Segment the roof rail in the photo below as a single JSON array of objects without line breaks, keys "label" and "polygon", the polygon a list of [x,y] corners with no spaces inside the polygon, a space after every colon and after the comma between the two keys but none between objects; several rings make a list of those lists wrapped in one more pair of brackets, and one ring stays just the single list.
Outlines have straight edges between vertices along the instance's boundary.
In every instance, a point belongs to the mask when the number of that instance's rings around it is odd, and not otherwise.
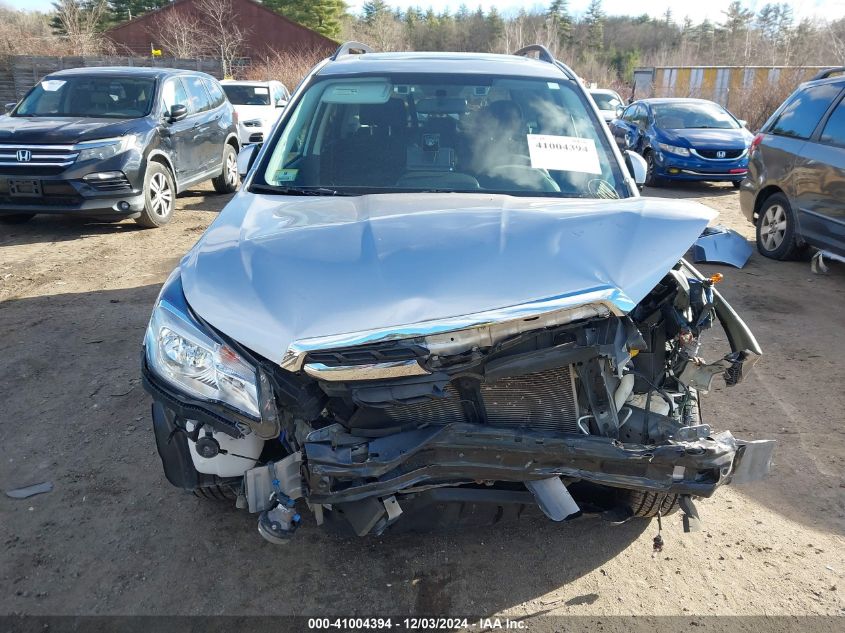
[{"label": "roof rail", "polygon": [[551,52],[545,46],[538,44],[533,44],[524,47],[513,53],[513,55],[529,57],[529,53],[536,52],[538,53],[538,59],[548,63],[555,64],[555,59]]},{"label": "roof rail", "polygon": [[356,41],[349,41],[342,44],[331,57],[333,61],[344,55],[356,54],[373,53],[373,49],[367,45]]},{"label": "roof rail", "polygon": [[544,62],[553,64],[563,71],[570,79],[577,79],[576,73],[567,65],[555,59],[547,47],[539,44],[533,44],[524,47],[513,53],[513,55],[529,57],[530,53],[536,52],[539,60]]},{"label": "roof rail", "polygon": [[814,75],[810,81],[825,79],[829,77],[833,74],[839,72],[845,72],[845,67],[830,67],[832,68],[827,68]]}]

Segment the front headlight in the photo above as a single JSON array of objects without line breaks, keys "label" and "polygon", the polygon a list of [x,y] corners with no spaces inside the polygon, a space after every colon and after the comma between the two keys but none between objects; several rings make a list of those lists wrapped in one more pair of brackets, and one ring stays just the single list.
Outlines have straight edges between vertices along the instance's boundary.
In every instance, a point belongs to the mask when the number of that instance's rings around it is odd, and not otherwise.
[{"label": "front headlight", "polygon": [[663,143],[658,143],[658,148],[662,151],[685,157],[690,156],[690,150],[687,148],[676,146],[671,145]]},{"label": "front headlight", "polygon": [[78,161],[84,161],[93,159],[98,160],[105,160],[126,151],[137,143],[137,136],[133,134],[129,134],[121,137],[82,142],[76,145],[76,149],[79,150]]},{"label": "front headlight", "polygon": [[251,417],[260,418],[257,371],[233,349],[204,328],[190,313],[184,298],[179,280],[175,277],[168,281],[156,305],[146,332],[144,344],[147,363],[150,369],[165,381],[190,395],[199,399],[226,404]]},{"label": "front headlight", "polygon": [[255,128],[262,127],[263,123],[264,122],[260,119],[250,119],[252,120],[247,120],[242,123],[246,127],[253,127]]}]

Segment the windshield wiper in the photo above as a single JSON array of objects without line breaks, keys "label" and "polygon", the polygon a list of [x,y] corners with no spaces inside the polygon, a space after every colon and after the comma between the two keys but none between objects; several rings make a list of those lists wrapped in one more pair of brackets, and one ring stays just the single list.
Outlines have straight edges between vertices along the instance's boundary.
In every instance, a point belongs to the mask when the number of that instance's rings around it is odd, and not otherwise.
[{"label": "windshield wiper", "polygon": [[252,184],[250,190],[260,193],[269,193],[279,195],[308,196],[335,196],[352,195],[347,193],[342,193],[334,189],[323,187],[300,187],[278,186],[263,184]]}]

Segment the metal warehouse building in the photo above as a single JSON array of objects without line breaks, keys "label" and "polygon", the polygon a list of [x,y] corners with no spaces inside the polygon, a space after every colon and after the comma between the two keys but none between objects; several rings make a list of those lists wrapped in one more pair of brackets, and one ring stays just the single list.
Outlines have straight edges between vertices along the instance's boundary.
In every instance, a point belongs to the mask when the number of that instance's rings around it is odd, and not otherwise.
[{"label": "metal warehouse building", "polygon": [[786,84],[791,87],[809,79],[824,67],[764,66],[669,66],[665,67],[637,68],[634,72],[634,98],[659,97],[697,97],[713,100],[731,109],[739,107],[742,97],[757,90],[764,90]]}]

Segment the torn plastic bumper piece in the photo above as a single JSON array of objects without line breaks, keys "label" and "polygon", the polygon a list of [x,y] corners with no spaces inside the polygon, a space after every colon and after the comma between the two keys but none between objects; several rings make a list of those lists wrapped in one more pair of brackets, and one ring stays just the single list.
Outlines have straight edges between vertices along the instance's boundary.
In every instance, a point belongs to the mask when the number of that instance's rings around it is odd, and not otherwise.
[{"label": "torn plastic bumper piece", "polygon": [[669,442],[656,446],[625,444],[611,438],[458,423],[408,431],[373,439],[351,436],[335,425],[314,431],[305,439],[304,474],[309,503],[335,504],[438,486],[487,481],[525,482],[561,477],[615,487],[710,497],[720,485],[730,483],[734,472],[743,473],[743,481],[762,478],[770,467],[773,442],[742,442],[726,432],[693,441]]},{"label": "torn plastic bumper piece", "polygon": [[752,254],[752,248],[746,239],[735,231],[722,226],[707,227],[693,245],[692,252],[694,262],[724,263],[739,268],[743,268]]}]

